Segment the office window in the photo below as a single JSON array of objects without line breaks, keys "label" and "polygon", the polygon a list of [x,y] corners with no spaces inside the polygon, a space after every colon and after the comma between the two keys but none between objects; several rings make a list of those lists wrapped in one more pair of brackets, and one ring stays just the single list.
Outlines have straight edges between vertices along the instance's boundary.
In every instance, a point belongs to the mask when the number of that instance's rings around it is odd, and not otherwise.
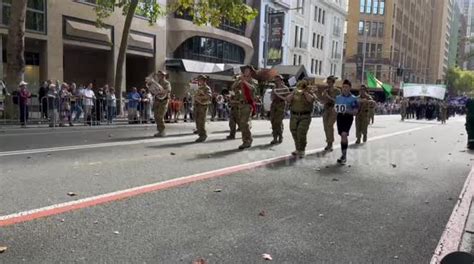
[{"label": "office window", "polygon": [[379,13],[378,6],[379,0],[373,0],[373,14],[376,15]]},{"label": "office window", "polygon": [[318,8],[319,7],[315,6],[314,13],[314,21],[317,21],[318,17]]},{"label": "office window", "polygon": [[314,59],[312,59],[311,62],[311,73],[314,74]]},{"label": "office window", "polygon": [[323,10],[322,15],[322,24],[325,24],[325,10]]},{"label": "office window", "polygon": [[374,58],[376,55],[376,44],[371,43],[373,44],[369,45],[371,46],[370,53],[370,57]]},{"label": "office window", "polygon": [[323,49],[324,41],[324,36],[321,36],[320,49],[322,50]]},{"label": "office window", "polygon": [[370,21],[366,21],[365,24],[365,32],[362,34],[366,35],[365,34],[369,35],[371,31],[371,29],[372,23]]},{"label": "office window", "polygon": [[245,52],[243,48],[232,43],[217,39],[210,38],[198,36],[196,36],[188,39],[179,46],[174,53],[174,58],[195,60],[207,62],[220,63],[242,63],[245,56]]},{"label": "office window", "polygon": [[319,75],[321,75],[322,67],[322,61],[319,61],[319,70],[318,68],[319,72],[318,71]]},{"label": "office window", "polygon": [[379,79],[381,78],[382,66],[383,65],[377,65],[376,68],[376,78]]},{"label": "office window", "polygon": [[317,37],[317,41],[316,48],[319,48],[320,44],[320,36],[318,33]]},{"label": "office window", "polygon": [[335,48],[335,42],[333,39],[332,43],[331,56],[331,58],[334,58]]},{"label": "office window", "polygon": [[298,55],[294,54],[293,63],[296,67],[297,64],[297,56]]},{"label": "office window", "polygon": [[338,49],[338,43],[336,40],[335,45],[335,58],[338,59],[339,59],[339,55],[338,57],[339,54]]},{"label": "office window", "polygon": [[376,37],[377,35],[378,23],[376,22],[372,22],[372,26],[370,34],[372,37]]},{"label": "office window", "polygon": [[367,43],[365,45],[365,55],[366,57],[370,57],[370,45],[371,44]]},{"label": "office window", "polygon": [[318,60],[315,60],[315,68],[314,73],[317,74],[318,74]]},{"label": "office window", "polygon": [[299,0],[297,1],[301,1],[301,5],[300,6],[301,8],[297,11],[301,12],[299,13],[303,15],[304,13],[304,4],[305,0]]},{"label": "office window", "polygon": [[377,58],[381,58],[383,55],[383,53],[382,44],[378,44],[377,47]]},{"label": "office window", "polygon": [[384,24],[383,22],[379,22],[378,29],[378,37],[384,37]]},{"label": "office window", "polygon": [[299,27],[297,26],[295,26],[295,41],[294,46],[297,47],[298,47],[298,39]]},{"label": "office window", "polygon": [[363,44],[362,42],[358,42],[357,47],[357,54],[360,55],[363,53]]},{"label": "office window", "polygon": [[365,4],[366,0],[360,0],[360,13],[365,13]]},{"label": "office window", "polygon": [[304,47],[303,46],[303,27],[301,27],[300,30],[300,34],[299,39],[300,37],[299,43],[299,47],[302,48],[306,48]]},{"label": "office window", "polygon": [[300,54],[298,60],[298,65],[301,65],[302,60],[302,56]]},{"label": "office window", "polygon": [[333,73],[332,75],[336,75],[337,73],[336,74],[337,68],[337,64],[334,64],[334,68]]},{"label": "office window", "polygon": [[315,48],[316,40],[316,33],[313,33],[312,42],[312,47]]},{"label": "office window", "polygon": [[371,14],[372,8],[372,0],[365,0],[367,1],[366,4],[366,12],[364,13],[368,14]]},{"label": "office window", "polygon": [[379,3],[379,13],[380,15],[384,15],[385,9],[385,0],[380,0]]},{"label": "office window", "polygon": [[360,20],[362,21],[359,21],[358,28],[358,33],[359,35],[363,35],[364,33],[364,21]]},{"label": "office window", "polygon": [[322,11],[321,7],[320,9],[319,7],[318,14],[318,22],[321,23]]},{"label": "office window", "polygon": [[[46,18],[45,11],[46,7],[45,0],[29,0],[27,3],[27,9],[25,27],[27,31],[45,32],[46,28]],[[2,12],[2,18],[1,23],[7,26],[9,25],[11,5],[12,0],[4,0],[0,1]]]}]

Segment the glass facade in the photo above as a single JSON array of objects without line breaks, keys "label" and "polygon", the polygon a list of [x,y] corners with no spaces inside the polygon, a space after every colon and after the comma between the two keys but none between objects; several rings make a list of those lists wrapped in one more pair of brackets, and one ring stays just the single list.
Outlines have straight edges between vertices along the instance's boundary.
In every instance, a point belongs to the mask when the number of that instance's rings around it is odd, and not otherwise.
[{"label": "glass facade", "polygon": [[[45,0],[28,0],[27,4],[26,25],[26,29],[30,31],[41,32],[45,32],[46,30],[45,4]],[[9,24],[11,8],[11,4],[12,0],[0,0],[2,7],[2,13],[1,24],[8,26]]]},{"label": "glass facade", "polygon": [[219,63],[230,63],[243,64],[245,56],[245,52],[243,48],[232,43],[217,39],[196,36],[188,39],[179,46],[174,53],[174,58],[181,59],[188,59],[206,62]]},{"label": "glass facade", "polygon": [[[222,22],[217,28],[236,34],[241,35],[245,35],[246,24],[244,22],[240,25],[234,24],[227,20],[223,20]],[[188,13],[190,12],[183,11],[181,12],[175,12],[174,16],[175,18],[184,19],[189,21],[193,21],[193,17]]]}]

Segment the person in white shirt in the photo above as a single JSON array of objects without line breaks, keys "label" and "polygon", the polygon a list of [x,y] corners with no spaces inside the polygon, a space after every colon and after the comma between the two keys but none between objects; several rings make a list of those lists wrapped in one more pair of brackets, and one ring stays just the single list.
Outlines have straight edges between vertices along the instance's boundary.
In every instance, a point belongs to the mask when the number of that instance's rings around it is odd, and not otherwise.
[{"label": "person in white shirt", "polygon": [[92,89],[93,85],[91,82],[84,91],[83,94],[84,114],[84,121],[85,125],[87,125],[87,121],[90,117],[92,119],[91,113],[94,105],[95,95],[94,91]]}]

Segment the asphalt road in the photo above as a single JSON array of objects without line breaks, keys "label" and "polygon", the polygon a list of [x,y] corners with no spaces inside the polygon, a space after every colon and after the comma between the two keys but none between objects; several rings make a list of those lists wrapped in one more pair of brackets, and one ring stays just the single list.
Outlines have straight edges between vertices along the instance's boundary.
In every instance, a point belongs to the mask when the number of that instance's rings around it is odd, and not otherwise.
[{"label": "asphalt road", "polygon": [[[400,122],[398,116],[376,117],[376,124],[369,128],[369,143],[350,147],[347,166],[334,164],[340,153],[338,149],[328,154],[317,153],[297,161],[289,160],[262,167],[140,195],[125,199],[0,228],[0,244],[9,248],[0,256],[0,263],[189,263],[202,257],[209,263],[263,263],[262,254],[271,254],[274,263],[428,263],[441,235],[464,182],[473,164],[474,156],[465,150],[466,137],[462,119],[449,120],[447,125],[422,121]],[[236,150],[241,140],[225,141],[227,126],[224,122],[209,123],[209,141],[203,144],[193,144],[192,124],[173,124],[169,126],[170,138],[152,139],[154,127],[88,128],[1,130],[0,138],[0,216],[16,213],[209,171],[285,155],[293,151],[293,142],[286,128],[284,145],[268,146],[271,139],[268,121],[259,121],[252,124],[255,132],[254,147],[245,151]],[[317,150],[325,146],[321,119],[313,119],[308,149]],[[68,197],[67,192],[75,192],[78,196]]]}]

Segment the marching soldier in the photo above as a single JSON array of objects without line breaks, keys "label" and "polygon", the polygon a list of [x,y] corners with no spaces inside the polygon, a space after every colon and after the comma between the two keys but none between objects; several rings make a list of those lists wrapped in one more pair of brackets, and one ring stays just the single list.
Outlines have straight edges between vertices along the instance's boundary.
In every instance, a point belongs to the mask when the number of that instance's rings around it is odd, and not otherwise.
[{"label": "marching soldier", "polygon": [[297,85],[297,87],[294,92],[290,94],[287,98],[290,108],[291,112],[290,125],[290,130],[295,143],[296,150],[291,154],[300,158],[304,157],[305,153],[305,149],[307,144],[307,133],[309,129],[312,118],[313,104],[315,99],[315,95],[312,92],[307,82],[308,81],[300,81]]},{"label": "marching soldier", "polygon": [[341,94],[340,90],[334,86],[335,82],[337,78],[333,76],[329,76],[327,79],[327,85],[329,85],[322,90],[318,90],[318,97],[324,105],[323,118],[324,129],[326,137],[327,145],[325,148],[325,151],[332,151],[333,147],[334,137],[334,125],[336,121],[337,116],[334,108],[335,104],[335,97]]},{"label": "marching soldier", "polygon": [[272,127],[273,135],[273,140],[270,144],[282,143],[283,139],[283,120],[285,115],[286,99],[290,92],[289,88],[284,84],[284,80],[283,76],[279,75],[275,77],[275,86],[272,92],[272,101],[270,109],[270,119]]},{"label": "marching soldier", "polygon": [[369,122],[369,106],[372,101],[373,101],[372,97],[368,94],[366,85],[361,85],[360,90],[360,94],[358,99],[359,109],[356,116],[356,138],[357,136],[356,144],[360,144],[361,142],[361,137],[363,137],[363,142],[367,142],[367,133]]},{"label": "marching soldier", "polygon": [[194,96],[194,114],[196,122],[197,132],[199,137],[195,142],[204,142],[207,138],[207,134],[205,128],[207,113],[209,105],[212,99],[212,93],[211,89],[207,84],[208,76],[204,75],[198,75],[198,88]]},{"label": "marching soldier", "polygon": [[403,98],[401,102],[400,108],[401,120],[402,121],[404,121],[405,120],[407,116],[407,112],[409,104],[407,99],[405,98]]},{"label": "marching soldier", "polygon": [[227,137],[228,140],[232,140],[235,139],[236,130],[236,126],[238,126],[240,118],[238,106],[239,104],[236,94],[234,91],[237,90],[240,85],[240,75],[236,75],[235,77],[234,75],[234,82],[231,88],[229,93],[230,95],[229,103],[230,107],[230,111],[229,122],[230,133]]},{"label": "marching soldier", "polygon": [[157,127],[157,132],[154,137],[163,137],[166,135],[165,130],[165,125],[164,118],[166,113],[168,109],[168,105],[170,100],[171,88],[171,84],[166,78],[167,75],[166,72],[159,70],[157,76],[158,74],[158,84],[162,87],[159,93],[155,95],[153,108],[154,110],[154,116]]},{"label": "marching soldier", "polygon": [[374,101],[370,101],[369,104],[369,123],[372,124],[374,123],[375,111],[376,106],[376,102]]},{"label": "marching soldier", "polygon": [[239,146],[239,149],[243,149],[250,148],[252,143],[251,126],[251,116],[255,113],[256,109],[254,98],[254,92],[257,85],[257,81],[253,77],[256,73],[255,69],[251,65],[247,65],[242,68],[242,74],[233,86],[233,90],[234,98],[238,103],[237,104],[239,119],[238,123],[242,134],[242,138],[243,144]]},{"label": "marching soldier", "polygon": [[447,116],[447,114],[448,106],[445,101],[442,101],[440,104],[439,108],[440,110],[440,120],[442,124],[446,124]]}]

